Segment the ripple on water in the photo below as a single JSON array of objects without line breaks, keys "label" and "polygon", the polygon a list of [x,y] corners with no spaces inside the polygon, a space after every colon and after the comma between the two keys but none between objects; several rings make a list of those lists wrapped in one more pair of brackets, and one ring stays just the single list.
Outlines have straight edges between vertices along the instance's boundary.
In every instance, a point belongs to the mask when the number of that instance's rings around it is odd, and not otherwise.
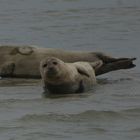
[{"label": "ripple on water", "polygon": [[86,111],[78,114],[57,114],[53,113],[43,114],[28,114],[19,118],[19,121],[28,122],[33,121],[37,122],[37,121],[41,122],[40,121],[57,121],[70,122],[72,121],[76,122],[76,121],[80,122],[84,121],[101,120],[114,120],[115,118],[117,119],[121,119],[125,118],[125,114],[124,116],[122,113],[111,111],[102,111],[88,110],[90,111]]}]

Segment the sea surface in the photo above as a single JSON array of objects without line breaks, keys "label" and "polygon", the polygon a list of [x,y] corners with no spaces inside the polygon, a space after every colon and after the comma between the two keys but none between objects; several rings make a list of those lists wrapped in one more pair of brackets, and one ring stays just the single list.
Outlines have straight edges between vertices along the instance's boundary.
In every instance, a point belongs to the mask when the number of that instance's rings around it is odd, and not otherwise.
[{"label": "sea surface", "polygon": [[121,70],[102,75],[98,77],[98,84],[93,89],[86,93],[73,95],[50,97],[47,98],[43,96],[43,92],[41,80],[23,79],[0,79],[0,140],[140,140],[140,57],[140,0],[0,0],[0,45],[36,45],[41,47],[58,48],[69,50],[97,51],[101,51],[116,57],[138,57],[134,64],[138,65],[134,68],[129,70]]}]

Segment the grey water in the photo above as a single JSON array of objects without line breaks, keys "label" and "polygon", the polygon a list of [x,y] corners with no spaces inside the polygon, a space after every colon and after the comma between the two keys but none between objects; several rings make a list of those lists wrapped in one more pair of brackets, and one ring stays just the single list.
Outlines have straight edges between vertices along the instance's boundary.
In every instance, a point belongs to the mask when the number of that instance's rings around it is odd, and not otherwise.
[{"label": "grey water", "polygon": [[43,93],[42,85],[40,80],[24,79],[0,79],[0,140],[56,140],[62,139],[69,140],[119,140],[140,140],[140,61],[139,57],[140,51],[140,0],[0,0],[0,44],[5,45],[35,45],[43,47],[58,48],[69,50],[97,51],[101,51],[112,55],[116,57],[137,57],[135,68],[128,70],[122,70],[102,75],[98,77],[98,85],[88,92],[83,94],[63,96],[51,98],[45,98],[42,93]]}]

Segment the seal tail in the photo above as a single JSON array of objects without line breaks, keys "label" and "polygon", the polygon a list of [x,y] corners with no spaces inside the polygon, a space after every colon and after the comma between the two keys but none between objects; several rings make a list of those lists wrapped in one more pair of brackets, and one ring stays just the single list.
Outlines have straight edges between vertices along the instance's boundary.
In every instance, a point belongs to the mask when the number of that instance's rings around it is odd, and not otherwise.
[{"label": "seal tail", "polygon": [[133,64],[134,59],[135,60],[137,59],[135,58],[121,58],[116,61],[109,63],[105,64],[105,62],[100,68],[96,69],[95,68],[95,72],[96,76],[99,75],[112,71],[123,69],[128,69],[133,68],[137,65]]},{"label": "seal tail", "polygon": [[103,53],[99,52],[97,52],[96,55],[98,59],[104,61],[102,62],[106,64],[109,63],[116,62],[126,60],[131,60],[132,61],[137,59],[135,58],[118,58],[112,57]]}]

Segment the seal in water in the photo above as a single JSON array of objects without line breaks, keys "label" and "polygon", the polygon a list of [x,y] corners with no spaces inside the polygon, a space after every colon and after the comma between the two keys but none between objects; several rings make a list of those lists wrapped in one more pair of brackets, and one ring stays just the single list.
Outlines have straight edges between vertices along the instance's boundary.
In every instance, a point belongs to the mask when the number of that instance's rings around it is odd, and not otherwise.
[{"label": "seal in water", "polygon": [[47,58],[41,61],[40,66],[40,71],[42,79],[44,86],[45,91],[49,93],[58,94],[77,93],[81,93],[86,91],[92,88],[95,83],[96,85],[95,69],[99,68],[102,66],[103,62],[100,60],[98,60],[94,62],[88,63],[90,62],[80,62],[70,63],[66,63],[59,59],[54,57],[49,57],[51,58]]}]

